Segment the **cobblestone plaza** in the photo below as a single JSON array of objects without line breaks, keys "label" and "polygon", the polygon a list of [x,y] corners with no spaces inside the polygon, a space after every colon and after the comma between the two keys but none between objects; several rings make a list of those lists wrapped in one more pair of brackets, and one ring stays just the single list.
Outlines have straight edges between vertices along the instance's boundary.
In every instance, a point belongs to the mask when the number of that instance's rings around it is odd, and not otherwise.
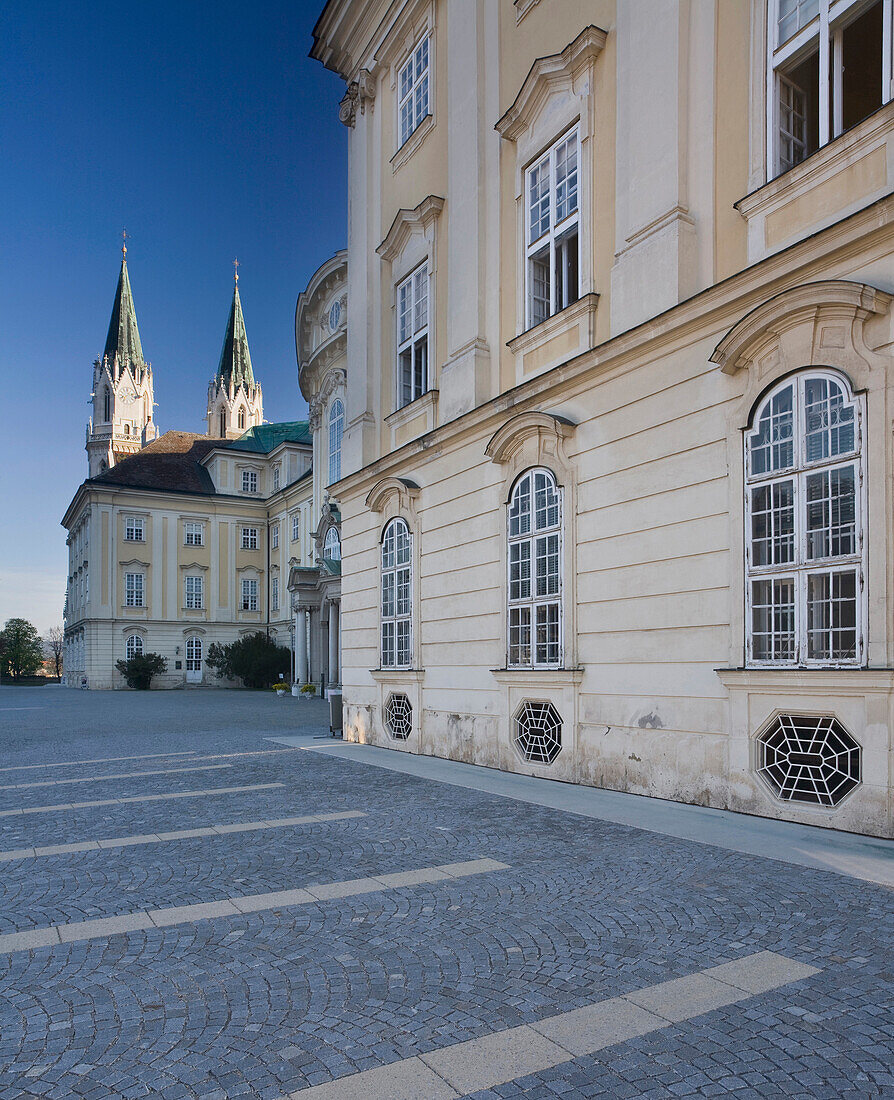
[{"label": "cobblestone plaza", "polygon": [[[562,1097],[876,1097],[894,1093],[892,889],[885,884],[800,864],[801,827],[773,823],[780,839],[774,859],[499,794],[500,775],[475,768],[476,783],[462,786],[441,760],[420,776],[395,752],[379,767],[381,750],[346,745],[331,752],[324,704],[251,692],[106,693],[4,688],[0,698],[0,1098],[283,1098]],[[882,863],[891,849],[885,841],[853,841]],[[621,795],[633,819],[648,801]],[[747,835],[751,819],[726,815]]]}]

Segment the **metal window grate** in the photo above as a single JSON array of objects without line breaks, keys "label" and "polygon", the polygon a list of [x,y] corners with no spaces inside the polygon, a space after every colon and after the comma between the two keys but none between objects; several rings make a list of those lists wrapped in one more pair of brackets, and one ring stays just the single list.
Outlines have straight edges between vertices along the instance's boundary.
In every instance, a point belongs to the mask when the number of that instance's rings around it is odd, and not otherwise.
[{"label": "metal window grate", "polygon": [[779,715],[758,739],[758,771],[780,799],[829,807],[837,806],[861,781],[861,748],[849,732],[833,716]]},{"label": "metal window grate", "polygon": [[389,696],[384,709],[384,714],[386,730],[393,739],[406,740],[412,731],[412,707],[407,695],[402,693],[394,693]]},{"label": "metal window grate", "polygon": [[562,717],[551,702],[524,700],[514,719],[515,727],[514,743],[524,759],[528,762],[551,765],[561,750]]}]

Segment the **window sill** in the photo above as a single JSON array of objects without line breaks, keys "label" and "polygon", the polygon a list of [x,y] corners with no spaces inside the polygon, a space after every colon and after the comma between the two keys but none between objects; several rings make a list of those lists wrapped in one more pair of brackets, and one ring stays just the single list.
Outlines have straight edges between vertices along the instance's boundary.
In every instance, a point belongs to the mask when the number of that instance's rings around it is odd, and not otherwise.
[{"label": "window sill", "polygon": [[378,668],[369,670],[370,674],[377,683],[401,683],[412,682],[421,683],[425,675],[425,669],[401,668]]},{"label": "window sill", "polygon": [[868,691],[887,693],[894,691],[894,668],[871,668],[843,665],[838,667],[806,667],[788,666],[782,667],[718,668],[714,670],[723,685],[728,688],[778,691],[783,690],[787,692],[800,689],[814,693],[833,689],[836,693],[861,695]]},{"label": "window sill", "polygon": [[424,118],[391,159],[392,171],[396,174],[400,167],[410,159],[421,145],[428,134],[434,127],[434,115],[430,113]]},{"label": "window sill", "polygon": [[490,669],[491,673],[498,682],[531,684],[564,682],[577,684],[581,682],[585,671],[583,667],[573,668],[566,668],[508,668]]},{"label": "window sill", "polygon": [[748,262],[753,263],[846,217],[890,191],[892,182],[887,165],[891,159],[894,142],[894,101],[890,101],[845,133],[829,142],[805,160],[739,200],[733,206],[747,220]]},{"label": "window sill", "polygon": [[507,346],[516,358],[516,373],[518,382],[549,369],[589,349],[595,342],[596,315],[599,295],[595,293],[587,293],[574,303],[535,326],[523,332],[508,342]]},{"label": "window sill", "polygon": [[396,449],[412,439],[431,431],[437,426],[437,414],[439,391],[433,388],[418,398],[396,410],[384,419],[391,432],[391,441],[392,449]]}]

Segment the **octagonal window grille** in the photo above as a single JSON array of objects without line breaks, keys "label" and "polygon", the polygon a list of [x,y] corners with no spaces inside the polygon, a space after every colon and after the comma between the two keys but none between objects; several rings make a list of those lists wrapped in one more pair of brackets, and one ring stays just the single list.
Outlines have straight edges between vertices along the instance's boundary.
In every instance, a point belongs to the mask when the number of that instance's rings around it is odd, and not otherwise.
[{"label": "octagonal window grille", "polygon": [[539,764],[551,764],[555,759],[561,750],[562,718],[551,702],[525,700],[517,712],[514,721],[514,742],[519,752],[526,761]]},{"label": "octagonal window grille", "polygon": [[778,715],[758,740],[758,771],[780,799],[828,807],[836,807],[861,781],[861,747],[834,716]]},{"label": "octagonal window grille", "polygon": [[384,710],[385,725],[388,733],[393,739],[406,740],[412,731],[412,707],[407,695],[402,693],[393,693],[388,698]]}]

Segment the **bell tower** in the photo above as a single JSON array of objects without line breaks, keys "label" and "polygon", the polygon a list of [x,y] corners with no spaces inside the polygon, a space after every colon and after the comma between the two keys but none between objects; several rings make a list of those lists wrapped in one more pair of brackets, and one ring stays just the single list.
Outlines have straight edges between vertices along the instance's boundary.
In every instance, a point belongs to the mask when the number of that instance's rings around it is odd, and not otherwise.
[{"label": "bell tower", "polygon": [[157,436],[154,414],[154,395],[151,365],[144,361],[127,266],[125,233],[118,283],[104,350],[101,358],[94,361],[92,402],[93,414],[87,426],[86,439],[89,478],[97,476],[127,456],[135,453]]},{"label": "bell tower", "polygon": [[238,286],[238,259],[234,263],[234,290],[218,368],[215,376],[209,385],[207,411],[208,436],[216,438],[238,439],[247,429],[263,424],[262,389],[254,378]]}]

